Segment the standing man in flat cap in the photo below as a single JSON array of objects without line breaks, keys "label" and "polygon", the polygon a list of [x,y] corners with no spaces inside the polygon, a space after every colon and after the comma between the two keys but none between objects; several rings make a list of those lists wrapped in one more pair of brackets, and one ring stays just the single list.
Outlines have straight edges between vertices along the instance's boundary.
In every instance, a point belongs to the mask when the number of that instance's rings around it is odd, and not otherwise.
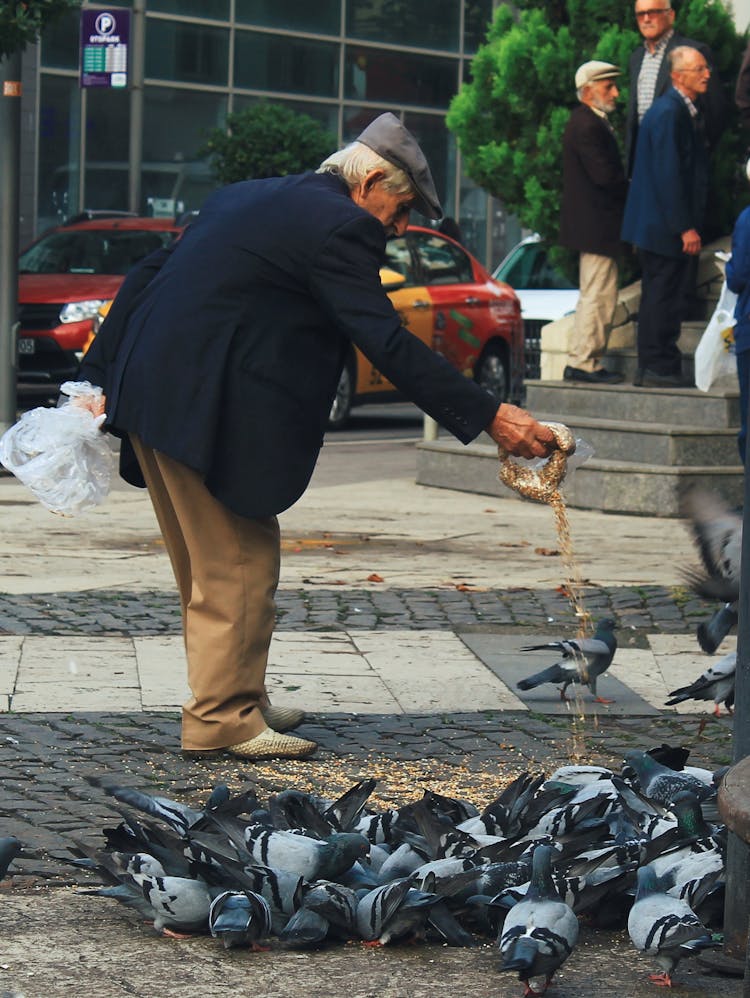
[{"label": "standing man in flat cap", "polygon": [[627,185],[616,139],[607,115],[614,110],[619,93],[615,80],[621,74],[618,67],[605,62],[590,61],[577,68],[575,83],[579,104],[571,113],[563,135],[563,188],[560,223],[560,241],[562,245],[579,252],[579,296],[564,374],[564,380],[613,385],[622,381],[622,375],[603,366],[602,361],[617,301],[620,234]]},{"label": "standing man in flat cap", "polygon": [[703,52],[691,47],[681,46],[669,53],[672,87],[652,105],[641,124],[632,179],[626,202],[622,238],[638,248],[642,274],[637,334],[638,368],[634,384],[646,387],[683,387],[693,385],[693,380],[682,373],[682,357],[678,344],[684,310],[685,274],[689,261],[700,253],[702,242],[700,231],[703,223],[708,189],[708,156],[699,125],[698,97],[706,91],[711,72]]},{"label": "standing man in flat cap", "polygon": [[108,429],[122,438],[121,473],[129,482],[148,486],[180,591],[191,697],[183,708],[182,746],[188,752],[219,750],[247,759],[308,757],[316,743],[284,733],[303,722],[302,710],[270,706],[264,688],[267,657],[274,624],[280,550],[277,514],[292,505],[306,488],[317,459],[345,356],[352,342],[409,398],[465,443],[485,430],[509,452],[526,457],[547,455],[554,446],[552,432],[524,411],[494,399],[404,329],[378,278],[388,235],[404,233],[412,206],[435,220],[443,214],[428,166],[414,138],[393,114],[384,114],[371,123],[353,144],[326,159],[317,172],[234,184],[214,193],[171,252],[150,257],[127,278],[79,373],[104,388]]}]

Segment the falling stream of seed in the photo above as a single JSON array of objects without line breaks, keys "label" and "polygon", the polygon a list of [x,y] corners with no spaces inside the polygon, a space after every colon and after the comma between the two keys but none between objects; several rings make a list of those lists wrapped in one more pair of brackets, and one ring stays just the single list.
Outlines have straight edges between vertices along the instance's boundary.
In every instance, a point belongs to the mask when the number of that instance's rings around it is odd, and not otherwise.
[{"label": "falling stream of seed", "polygon": [[[561,555],[565,572],[565,589],[578,622],[577,637],[582,638],[590,636],[593,629],[591,617],[584,607],[582,590],[583,584],[579,565],[575,557],[565,502],[560,490],[554,490],[546,501],[553,510]],[[585,726],[586,716],[579,684],[573,684],[574,696],[571,730],[571,760],[575,763],[585,760]],[[584,669],[587,663],[585,658],[578,662],[579,668]],[[594,725],[598,727],[598,716],[594,714]]]}]

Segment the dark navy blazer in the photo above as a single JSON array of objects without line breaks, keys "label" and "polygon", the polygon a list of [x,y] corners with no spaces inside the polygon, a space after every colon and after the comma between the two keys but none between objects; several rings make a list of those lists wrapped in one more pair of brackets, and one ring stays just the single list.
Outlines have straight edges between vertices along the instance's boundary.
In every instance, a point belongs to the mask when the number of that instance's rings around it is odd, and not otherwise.
[{"label": "dark navy blazer", "polygon": [[107,427],[119,434],[136,433],[143,442],[203,474],[210,492],[240,515],[260,517],[278,513],[297,501],[310,479],[323,439],[329,412],[349,344],[353,342],[398,389],[464,443],[473,439],[492,421],[499,403],[403,328],[378,278],[387,239],[381,223],[353,202],[345,185],[336,176],[312,173],[230,185],[212,195],[172,251],[150,259],[127,282],[85,359],[79,376],[102,384],[107,397]]},{"label": "dark navy blazer", "polygon": [[648,251],[670,257],[681,257],[682,251],[681,233],[693,229],[700,230],[704,217],[708,180],[708,159],[704,140],[681,95],[673,86],[666,94],[655,101],[641,122],[632,179],[626,203],[622,234],[624,240]]},{"label": "dark navy blazer", "polygon": [[[654,100],[666,93],[672,85],[669,55],[674,48],[684,46],[695,48],[703,55],[712,71],[706,93],[697,97],[696,104],[704,117],[707,142],[710,150],[716,145],[724,130],[728,108],[722,84],[711,49],[705,44],[675,32],[667,44],[655,84]],[[644,44],[640,44],[631,55],[629,63],[629,99],[626,117],[625,164],[628,177],[632,174],[639,127],[637,105],[637,91],[638,79],[646,52]]]}]

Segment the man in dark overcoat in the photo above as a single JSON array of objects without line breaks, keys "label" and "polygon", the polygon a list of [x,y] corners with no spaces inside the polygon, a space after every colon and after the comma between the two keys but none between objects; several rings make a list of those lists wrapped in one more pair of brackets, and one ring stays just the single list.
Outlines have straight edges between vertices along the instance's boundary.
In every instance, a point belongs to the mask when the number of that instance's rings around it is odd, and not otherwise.
[{"label": "man in dark overcoat", "polygon": [[707,151],[702,136],[696,98],[707,89],[710,69],[702,51],[689,47],[678,47],[670,53],[673,86],[664,96],[657,99],[645,116],[641,125],[632,180],[626,202],[622,238],[638,248],[642,275],[637,337],[638,369],[634,383],[646,387],[678,387],[692,384],[692,380],[683,376],[680,350],[677,345],[683,312],[684,274],[690,258],[700,252],[702,242],[700,232],[704,216],[708,183]]},{"label": "man in dark overcoat", "polygon": [[579,252],[579,281],[580,293],[568,349],[568,362],[564,371],[565,380],[605,384],[622,382],[622,375],[601,365],[617,301],[620,234],[627,185],[616,139],[607,116],[614,108],[619,93],[615,80],[620,74],[619,68],[606,62],[590,61],[579,67],[574,78],[579,104],[571,113],[563,135],[563,188],[560,223],[560,241],[562,245]]},{"label": "man in dark overcoat", "polygon": [[80,376],[105,389],[108,429],[122,437],[121,471],[133,484],[147,484],[180,592],[191,697],[183,708],[182,745],[189,752],[220,750],[247,759],[306,757],[316,749],[315,742],[285,733],[305,719],[302,710],[270,706],[265,690],[267,656],[274,625],[280,549],[277,514],[292,505],[306,488],[318,456],[345,356],[353,342],[400,391],[465,443],[485,430],[509,452],[527,457],[548,455],[554,445],[552,431],[515,406],[503,404],[458,372],[403,327],[380,282],[387,235],[404,233],[412,206],[434,219],[442,213],[429,168],[415,140],[393,114],[382,115],[369,125],[355,143],[326,160],[318,172],[235,184],[214,193],[171,251],[150,258],[128,278],[83,363]]}]

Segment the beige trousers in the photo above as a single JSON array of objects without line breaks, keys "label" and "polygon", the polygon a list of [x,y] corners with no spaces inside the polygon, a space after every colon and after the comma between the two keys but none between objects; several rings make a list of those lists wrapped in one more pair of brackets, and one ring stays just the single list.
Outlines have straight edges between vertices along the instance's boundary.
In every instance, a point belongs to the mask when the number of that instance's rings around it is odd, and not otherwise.
[{"label": "beige trousers", "polygon": [[233,745],[258,735],[266,726],[259,708],[267,704],[264,682],[270,643],[275,621],[275,593],[279,580],[280,544],[277,517],[253,519],[234,514],[211,495],[198,472],[144,445],[137,437],[131,436],[169,555],[179,591],[191,697],[182,709],[182,748],[189,750],[217,749]]},{"label": "beige trousers", "polygon": [[572,367],[591,372],[601,367],[601,358],[605,351],[612,320],[617,303],[618,281],[617,261],[611,257],[588,253],[581,253],[579,267],[580,295],[577,306],[568,351],[568,364]]}]

